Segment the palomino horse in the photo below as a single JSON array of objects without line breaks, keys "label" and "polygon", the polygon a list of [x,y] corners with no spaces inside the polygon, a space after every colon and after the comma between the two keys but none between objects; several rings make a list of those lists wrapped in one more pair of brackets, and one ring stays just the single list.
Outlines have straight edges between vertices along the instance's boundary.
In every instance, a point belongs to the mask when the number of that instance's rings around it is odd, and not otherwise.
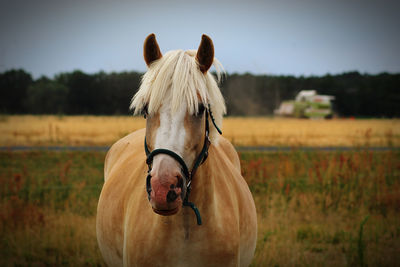
[{"label": "palomino horse", "polygon": [[144,76],[140,88],[132,100],[131,108],[138,114],[142,112],[147,119],[146,128],[132,133],[116,142],[108,152],[105,162],[105,182],[99,200],[97,212],[97,239],[102,254],[108,266],[248,266],[254,254],[256,244],[257,226],[255,205],[247,184],[241,175],[239,158],[233,146],[218,133],[225,110],[225,104],[215,79],[208,71],[213,63],[220,78],[220,65],[214,57],[214,48],[211,39],[204,34],[198,51],[171,51],[162,56],[153,33],[147,37],[144,46],[144,58],[149,68]]}]

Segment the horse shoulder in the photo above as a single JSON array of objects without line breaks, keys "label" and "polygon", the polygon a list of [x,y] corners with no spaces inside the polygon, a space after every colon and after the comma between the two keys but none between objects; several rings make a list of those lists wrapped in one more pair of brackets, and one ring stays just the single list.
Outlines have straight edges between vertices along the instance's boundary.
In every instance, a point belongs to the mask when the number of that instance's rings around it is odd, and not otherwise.
[{"label": "horse shoulder", "polygon": [[115,143],[110,148],[106,155],[104,166],[104,175],[105,183],[108,179],[111,171],[117,163],[130,156],[130,154],[139,153],[143,153],[143,142],[145,134],[145,129],[141,129],[136,131],[135,131],[120,139]]},{"label": "horse shoulder", "polygon": [[132,197],[139,197],[138,190],[143,188],[137,185],[142,181],[140,180],[146,172],[145,159],[143,148],[144,130],[139,130],[126,136],[118,141],[111,147],[106,156],[104,172],[105,180],[100,196],[97,211],[97,216],[96,227],[99,247],[108,265],[113,266],[122,265],[123,245],[125,234],[123,228],[123,224],[128,203]]}]

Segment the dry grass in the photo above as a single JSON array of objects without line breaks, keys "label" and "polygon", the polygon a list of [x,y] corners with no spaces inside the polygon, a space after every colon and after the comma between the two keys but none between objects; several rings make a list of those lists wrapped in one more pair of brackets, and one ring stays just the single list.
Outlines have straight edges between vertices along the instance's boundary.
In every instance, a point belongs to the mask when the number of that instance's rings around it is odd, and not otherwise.
[{"label": "dry grass", "polygon": [[314,146],[318,147],[325,146],[362,146],[366,145],[375,146],[400,146],[400,120],[382,120],[374,119],[356,120],[344,119],[322,120],[314,120],[271,118],[228,118],[224,120],[224,136],[237,146]]},{"label": "dry grass", "polygon": [[31,145],[60,145],[83,146],[103,146],[110,145],[117,140],[129,133],[145,126],[145,122],[142,118],[134,117],[81,116],[32,116],[27,115],[23,116],[7,116],[0,120],[0,143],[2,146]]},{"label": "dry grass", "polygon": [[[380,120],[376,119],[354,120],[344,119],[324,120],[275,119],[271,118],[224,118],[223,135],[237,146],[328,146],[400,146],[400,120]],[[106,146],[110,145],[120,138],[133,131],[145,127],[145,121],[142,117],[114,116],[2,116],[0,120],[0,146],[13,146],[22,145],[26,146],[49,145],[94,146]]]}]

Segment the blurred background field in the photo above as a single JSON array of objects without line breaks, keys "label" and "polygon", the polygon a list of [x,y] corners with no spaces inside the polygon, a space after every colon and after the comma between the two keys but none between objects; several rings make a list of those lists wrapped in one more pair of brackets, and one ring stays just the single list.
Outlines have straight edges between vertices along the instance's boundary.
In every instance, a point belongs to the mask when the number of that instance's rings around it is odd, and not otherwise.
[{"label": "blurred background field", "polygon": [[[223,123],[223,135],[231,141],[235,146],[277,146],[294,147],[303,146],[324,147],[339,146],[352,147],[371,146],[396,147],[400,146],[400,120],[396,119],[344,119],[322,120],[312,120],[281,118],[257,117],[226,117]],[[142,117],[122,116],[58,116],[2,115],[0,119],[0,146],[49,146],[53,145],[70,146],[108,146],[129,133],[141,128],[145,127],[145,121]]]},{"label": "blurred background field", "polygon": [[[352,151],[336,151],[330,152],[294,150],[290,152],[259,153],[251,152],[240,153],[243,174],[249,185],[256,203],[259,229],[256,253],[252,266],[398,266],[400,259],[400,156],[399,150],[379,151],[359,150]],[[105,152],[58,152],[40,151],[22,152],[2,151],[0,157],[0,266],[104,266],[96,241],[95,222],[97,201],[103,182],[103,165]]]},{"label": "blurred background field", "polygon": [[[224,119],[223,135],[237,146],[262,147],[266,146],[291,147],[291,152],[240,152],[242,172],[249,185],[256,203],[259,228],[256,254],[251,266],[396,266],[400,260],[400,139],[400,121],[396,119],[351,119],[309,120],[262,117],[229,117]],[[24,266],[28,265],[47,266],[105,266],[97,246],[95,224],[97,202],[103,183],[103,168],[105,152],[62,151],[54,152],[46,150],[26,152],[18,152],[6,149],[0,155],[0,266]],[[56,116],[2,115],[0,119],[0,145],[4,147],[23,146],[61,146],[70,147],[93,146],[109,146],[118,139],[135,130],[145,127],[145,121],[142,117],[122,116]],[[300,147],[337,147],[331,151],[303,151]],[[370,151],[368,147],[387,147],[387,151]],[[353,147],[351,151],[341,151],[339,147]]]}]

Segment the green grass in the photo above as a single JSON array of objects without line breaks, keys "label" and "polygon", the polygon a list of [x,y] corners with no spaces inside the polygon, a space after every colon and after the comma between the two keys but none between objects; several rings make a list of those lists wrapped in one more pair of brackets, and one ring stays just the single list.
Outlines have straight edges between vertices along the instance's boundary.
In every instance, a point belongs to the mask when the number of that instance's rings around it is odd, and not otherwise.
[{"label": "green grass", "polygon": [[[361,150],[356,152],[304,152],[300,151],[269,153],[240,153],[242,171],[250,187],[256,203],[259,227],[257,248],[252,266],[397,266],[400,261],[400,157],[399,151],[374,152]],[[0,266],[11,266],[42,265],[95,266],[104,265],[97,246],[95,230],[95,217],[97,202],[103,181],[104,152],[0,152]]]}]

